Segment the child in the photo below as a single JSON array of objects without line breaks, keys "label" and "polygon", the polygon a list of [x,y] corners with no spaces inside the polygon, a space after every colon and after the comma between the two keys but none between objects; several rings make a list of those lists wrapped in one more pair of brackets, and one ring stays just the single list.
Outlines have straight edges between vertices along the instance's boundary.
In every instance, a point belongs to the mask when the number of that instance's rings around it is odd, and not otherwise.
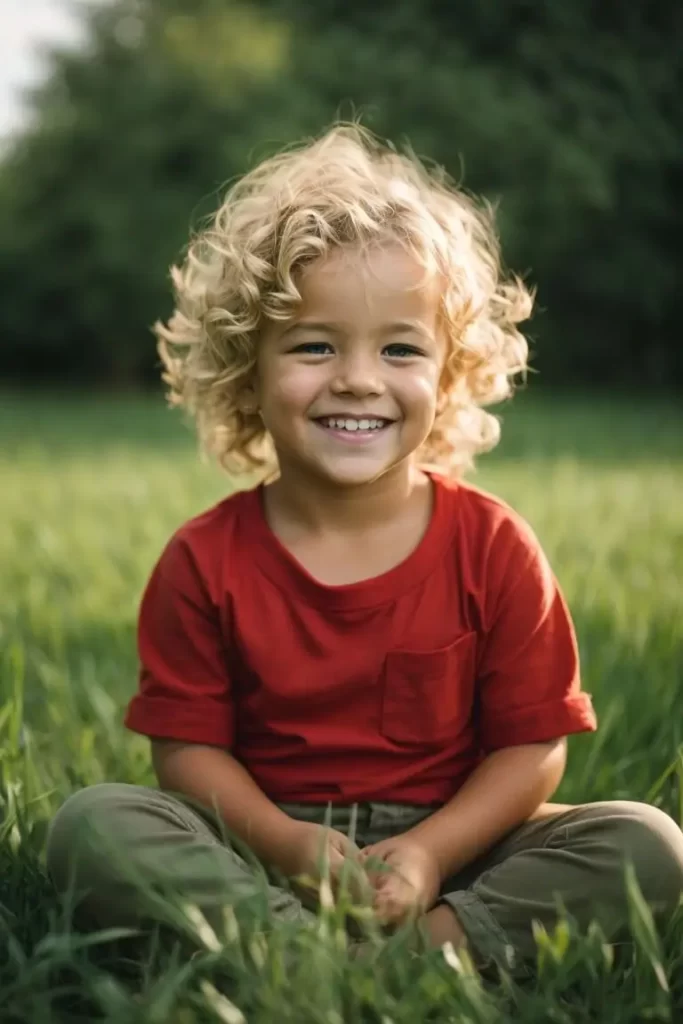
[{"label": "child", "polygon": [[[669,915],[678,904],[683,882],[683,833],[667,815],[652,806],[622,801],[572,807],[549,803],[565,771],[566,736],[597,726],[589,697],[581,692],[575,635],[563,597],[531,528],[506,505],[461,480],[476,454],[496,445],[499,424],[481,408],[509,395],[511,378],[525,367],[527,347],[516,325],[529,316],[532,298],[519,280],[502,280],[496,238],[489,216],[443,178],[353,126],[337,126],[316,142],[267,160],[232,188],[209,229],[193,241],[183,268],[173,270],[178,309],[158,334],[172,399],[194,413],[203,445],[231,472],[259,470],[266,482],[228,498],[179,528],[161,555],[143,596],[139,621],[140,687],[127,712],[127,727],[150,737],[159,791],[111,782],[72,795],[53,822],[48,847],[49,870],[62,891],[75,881],[89,920],[99,926],[132,924],[154,911],[117,861],[86,837],[98,834],[118,843],[147,889],[172,888],[212,918],[255,890],[255,874],[226,831],[281,877],[314,874],[324,836],[334,882],[348,857],[366,869],[378,918],[387,927],[415,918],[426,942],[467,947],[476,964],[525,972],[534,956],[533,920],[553,928],[560,900],[582,929],[595,917],[612,938],[628,921],[623,865],[629,859],[655,913]],[[272,883],[267,894],[275,916],[306,919],[311,914],[292,888]]]}]

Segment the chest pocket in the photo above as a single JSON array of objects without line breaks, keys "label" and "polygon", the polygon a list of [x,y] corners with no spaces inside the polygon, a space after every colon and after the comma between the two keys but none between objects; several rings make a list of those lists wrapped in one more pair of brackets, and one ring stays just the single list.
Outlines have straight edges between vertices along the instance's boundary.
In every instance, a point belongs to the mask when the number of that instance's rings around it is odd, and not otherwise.
[{"label": "chest pocket", "polygon": [[467,726],[471,717],[474,694],[475,672],[476,632],[470,632],[463,635],[447,647],[433,651],[423,652],[400,650],[390,652],[386,657],[382,681],[381,732],[387,738],[395,742],[421,745],[444,742],[453,739]]}]

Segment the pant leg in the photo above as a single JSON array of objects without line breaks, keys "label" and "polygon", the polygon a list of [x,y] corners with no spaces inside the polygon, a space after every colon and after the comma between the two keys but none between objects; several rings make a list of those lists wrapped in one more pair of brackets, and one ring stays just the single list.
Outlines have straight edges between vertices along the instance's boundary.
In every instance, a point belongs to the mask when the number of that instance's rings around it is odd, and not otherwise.
[{"label": "pant leg", "polygon": [[524,824],[478,862],[446,883],[441,896],[454,910],[470,944],[475,960],[483,966],[497,964],[524,975],[537,954],[531,927],[534,919],[551,931],[558,918],[558,900],[583,931],[596,919],[609,940],[618,936],[628,927],[628,903],[624,872],[626,860],[632,862],[642,893],[658,919],[671,915],[680,902],[683,885],[683,832],[669,816],[649,805],[616,800],[557,810],[550,805],[533,820]]},{"label": "pant leg", "polygon": [[312,917],[293,893],[269,883],[264,873],[244,859],[212,826],[210,813],[202,813],[172,795],[154,789],[126,784],[104,783],[74,793],[61,808],[49,828],[46,866],[59,892],[73,892],[83,918],[96,927],[144,925],[149,920],[174,925],[175,919],[165,920],[170,896],[197,905],[214,928],[220,929],[225,905],[237,906],[242,900],[263,897],[264,907],[280,918],[308,920]]}]

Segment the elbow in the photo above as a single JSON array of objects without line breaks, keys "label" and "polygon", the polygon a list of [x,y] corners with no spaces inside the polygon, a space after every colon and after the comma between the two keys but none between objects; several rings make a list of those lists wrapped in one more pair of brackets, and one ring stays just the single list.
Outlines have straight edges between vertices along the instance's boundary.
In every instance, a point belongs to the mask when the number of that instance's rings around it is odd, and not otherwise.
[{"label": "elbow", "polygon": [[217,773],[230,758],[225,750],[213,745],[166,739],[154,738],[151,743],[151,756],[153,768],[159,786],[162,790],[184,794],[201,799],[211,790]]},{"label": "elbow", "polygon": [[188,759],[187,753],[189,748],[196,748],[197,744],[192,744],[182,741],[163,739],[153,739],[151,745],[151,756],[153,769],[159,786],[162,790],[180,792],[184,791],[183,781],[186,774],[185,770]]},{"label": "elbow", "polygon": [[567,740],[565,736],[555,741],[541,745],[547,749],[543,761],[544,794],[540,802],[545,802],[556,792],[564,776],[567,762]]}]

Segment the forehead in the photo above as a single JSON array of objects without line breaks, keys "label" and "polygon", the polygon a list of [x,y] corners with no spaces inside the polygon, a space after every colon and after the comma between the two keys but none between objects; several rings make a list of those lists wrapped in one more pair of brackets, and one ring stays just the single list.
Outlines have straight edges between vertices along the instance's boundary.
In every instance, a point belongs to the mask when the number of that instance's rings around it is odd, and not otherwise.
[{"label": "forehead", "polygon": [[434,274],[428,274],[418,259],[396,243],[363,248],[356,246],[339,247],[307,267],[300,277],[299,284],[302,300],[297,316],[325,316],[337,319],[348,319],[355,315],[369,315],[380,318],[389,317],[393,319],[403,316],[431,320],[435,317],[440,296],[440,283]]}]

